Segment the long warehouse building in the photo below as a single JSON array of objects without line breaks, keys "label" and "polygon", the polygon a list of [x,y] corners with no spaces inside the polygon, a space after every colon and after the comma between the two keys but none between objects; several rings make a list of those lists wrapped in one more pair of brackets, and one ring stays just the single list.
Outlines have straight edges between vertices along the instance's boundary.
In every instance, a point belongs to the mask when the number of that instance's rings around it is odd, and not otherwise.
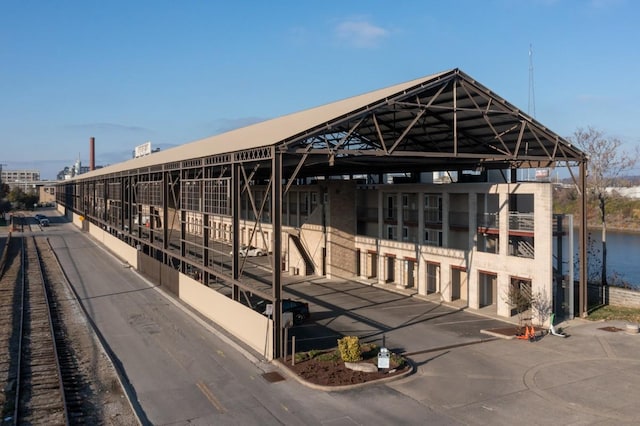
[{"label": "long warehouse building", "polygon": [[[508,318],[515,314],[507,294],[514,290],[546,297],[558,317],[584,314],[586,305],[586,275],[582,268],[577,275],[579,285],[574,305],[570,245],[571,219],[553,215],[552,185],[547,179],[519,180],[519,171],[530,169],[543,177],[556,166],[568,167],[581,196],[581,207],[585,209],[586,154],[461,71],[453,69],[321,106],[305,110],[95,170],[59,184],[56,193],[59,210],[147,277],[197,309],[269,359],[282,355],[282,330],[287,324],[281,312],[284,275],[343,278],[403,289],[417,295]],[[273,303],[273,317],[266,317],[252,309],[258,299]],[[580,219],[580,259],[585,260],[586,224]],[[260,268],[251,267],[251,254],[264,255]]]}]

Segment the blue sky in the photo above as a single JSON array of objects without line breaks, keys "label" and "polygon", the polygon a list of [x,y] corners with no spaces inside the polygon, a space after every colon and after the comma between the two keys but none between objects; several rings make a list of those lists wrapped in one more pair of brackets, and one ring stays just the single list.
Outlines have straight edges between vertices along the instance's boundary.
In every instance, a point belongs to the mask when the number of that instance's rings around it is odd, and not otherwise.
[{"label": "blue sky", "polygon": [[562,136],[569,136],[579,127],[593,126],[623,141],[628,149],[640,143],[640,86],[637,81],[640,74],[640,2],[633,0],[605,0],[361,1],[154,1],[20,1],[0,0],[0,164],[9,169],[39,168],[43,178],[55,178],[56,173],[79,157],[88,166],[89,137],[96,137],[96,164],[113,164],[130,158],[133,148],[147,141],[163,149],[266,119],[301,110],[445,70],[459,68],[524,111],[529,109],[529,49],[532,45],[536,119]]}]

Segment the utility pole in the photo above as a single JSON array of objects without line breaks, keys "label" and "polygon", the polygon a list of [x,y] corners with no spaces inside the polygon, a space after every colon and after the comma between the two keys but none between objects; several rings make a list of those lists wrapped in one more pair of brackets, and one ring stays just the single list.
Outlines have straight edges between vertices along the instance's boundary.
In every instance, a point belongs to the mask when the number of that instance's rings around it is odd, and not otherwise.
[{"label": "utility pole", "polygon": [[528,101],[528,105],[527,114],[535,118],[536,114],[535,107],[535,102],[534,79],[533,57],[532,46],[530,43],[529,50],[529,78]]},{"label": "utility pole", "polygon": [[[528,99],[528,105],[527,114],[534,118],[536,114],[535,109],[535,99],[533,63],[533,59],[532,44],[530,44],[529,49],[529,76]],[[530,173],[531,168],[527,168],[527,181],[531,180]],[[528,141],[525,148],[528,152]]]}]

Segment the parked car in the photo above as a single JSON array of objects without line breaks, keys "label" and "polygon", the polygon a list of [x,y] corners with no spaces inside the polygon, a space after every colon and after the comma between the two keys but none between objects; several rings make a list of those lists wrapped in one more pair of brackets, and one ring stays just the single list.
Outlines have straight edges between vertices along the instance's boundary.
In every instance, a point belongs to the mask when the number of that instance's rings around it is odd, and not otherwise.
[{"label": "parked car", "polygon": [[[282,299],[282,308],[283,312],[291,312],[293,315],[293,320],[295,325],[301,324],[306,320],[310,318],[309,304],[306,302],[289,299]],[[272,303],[262,300],[254,306],[254,310],[258,311],[264,315],[270,316],[272,311]]]},{"label": "parked car", "polygon": [[[252,257],[263,256],[267,254],[268,253],[264,250],[253,246],[245,246],[241,247],[238,253],[240,257]],[[233,254],[232,250],[229,254],[231,255]]]}]

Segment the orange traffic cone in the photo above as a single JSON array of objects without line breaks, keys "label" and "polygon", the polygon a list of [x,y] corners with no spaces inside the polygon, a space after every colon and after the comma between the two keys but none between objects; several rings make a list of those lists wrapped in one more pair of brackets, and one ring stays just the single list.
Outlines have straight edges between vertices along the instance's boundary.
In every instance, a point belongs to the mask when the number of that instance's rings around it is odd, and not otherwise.
[{"label": "orange traffic cone", "polygon": [[524,328],[524,333],[516,337],[519,339],[532,341],[535,340],[536,335],[535,334],[535,328],[532,326],[526,325]]},{"label": "orange traffic cone", "polygon": [[531,341],[534,341],[536,336],[535,334],[535,330],[533,326],[528,326],[526,327],[525,338],[527,338]]}]

